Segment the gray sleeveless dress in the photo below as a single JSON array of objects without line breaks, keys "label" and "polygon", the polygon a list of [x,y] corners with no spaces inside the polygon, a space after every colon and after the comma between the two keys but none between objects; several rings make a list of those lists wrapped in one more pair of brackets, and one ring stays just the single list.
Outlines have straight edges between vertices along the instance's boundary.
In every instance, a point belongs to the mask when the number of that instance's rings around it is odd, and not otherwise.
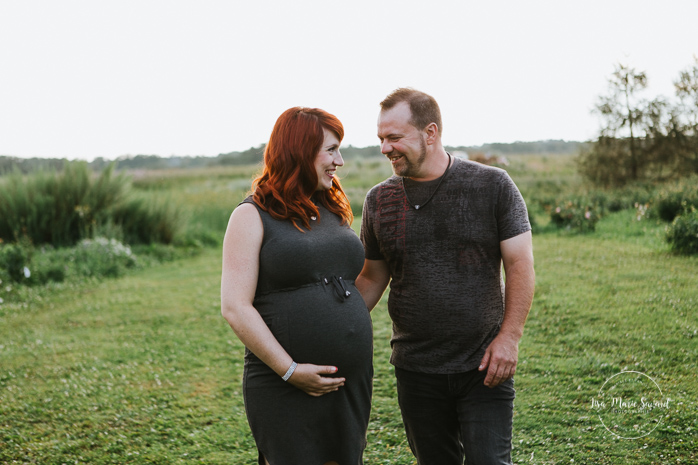
[{"label": "gray sleeveless dress", "polygon": [[262,455],[273,465],[321,465],[331,460],[343,465],[360,465],[365,447],[372,390],[372,358],[373,348],[372,325],[368,310],[353,282],[363,267],[364,255],[363,246],[350,226],[340,224],[340,218],[319,205],[320,216],[311,223],[311,229],[301,232],[289,221],[277,220],[258,208],[263,223],[264,235],[261,248],[258,283],[253,304],[279,342],[296,362],[338,366],[337,376],[346,377],[345,385],[337,391],[318,397],[311,396],[283,380],[247,349],[245,355],[243,390],[247,417],[263,464]]}]

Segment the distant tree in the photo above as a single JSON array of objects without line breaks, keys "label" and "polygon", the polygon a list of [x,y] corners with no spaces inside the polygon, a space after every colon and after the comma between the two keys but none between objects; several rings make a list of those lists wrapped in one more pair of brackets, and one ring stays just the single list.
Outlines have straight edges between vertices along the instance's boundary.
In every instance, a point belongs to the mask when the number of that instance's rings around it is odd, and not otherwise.
[{"label": "distant tree", "polygon": [[698,172],[698,57],[693,67],[681,72],[674,84],[679,102],[675,104],[661,97],[649,101],[639,97],[639,92],[647,88],[647,75],[623,65],[618,65],[609,81],[610,95],[600,97],[595,110],[602,117],[604,125],[597,140],[579,156],[580,172],[595,183],[606,185],[619,185],[638,180],[662,181]]},{"label": "distant tree", "polygon": [[698,56],[694,56],[694,64],[688,69],[681,72],[678,79],[674,84],[679,102],[680,114],[675,119],[674,123],[681,134],[678,149],[683,160],[686,168],[698,174]]},{"label": "distant tree", "polygon": [[[601,136],[614,138],[628,134],[629,145],[627,152],[618,154],[627,160],[622,164],[628,167],[630,180],[638,180],[641,158],[639,153],[640,149],[636,140],[638,129],[645,117],[645,102],[638,97],[638,93],[647,87],[647,75],[623,64],[618,64],[609,81],[609,95],[601,97],[596,109],[605,121],[605,125],[601,132]],[[627,133],[623,133],[627,128]]]},{"label": "distant tree", "polygon": [[698,128],[698,56],[694,56],[695,62],[691,68],[680,72],[679,79],[674,82],[677,97],[680,99],[682,110],[687,119],[687,124],[692,127],[693,132]]},{"label": "distant tree", "polygon": [[578,160],[578,168],[581,174],[595,184],[605,186],[621,185],[626,183],[628,177],[625,170],[618,166],[619,159],[627,159],[628,144],[622,139],[600,135],[596,141],[591,145],[582,148]]},{"label": "distant tree", "polygon": [[499,155],[528,154],[575,154],[579,152],[581,142],[558,140],[545,140],[543,141],[523,142],[519,141],[511,143],[488,143],[478,147],[456,148],[452,150],[460,150],[468,153],[478,151]]},{"label": "distant tree", "polygon": [[696,63],[690,68],[681,72],[678,79],[674,83],[678,102],[673,105],[660,99],[656,99],[648,104],[646,114],[647,118],[646,157],[652,166],[654,178],[677,177],[692,173],[698,173],[698,57]]},{"label": "distant tree", "polygon": [[137,156],[126,155],[116,159],[116,165],[119,170],[152,169],[161,169],[168,168],[168,164],[167,159],[156,155],[135,155]]},{"label": "distant tree", "polygon": [[262,163],[265,148],[266,144],[262,144],[257,147],[252,147],[242,152],[232,152],[218,155],[211,165],[244,165]]},{"label": "distant tree", "polygon": [[92,170],[96,172],[100,172],[109,166],[112,162],[102,157],[97,157],[90,162],[89,161],[89,166]]},{"label": "distant tree", "polygon": [[351,145],[346,146],[341,146],[341,153],[344,159],[362,158],[379,157],[383,156],[380,149],[380,146],[376,145],[372,146],[368,146],[363,148],[355,147]]}]

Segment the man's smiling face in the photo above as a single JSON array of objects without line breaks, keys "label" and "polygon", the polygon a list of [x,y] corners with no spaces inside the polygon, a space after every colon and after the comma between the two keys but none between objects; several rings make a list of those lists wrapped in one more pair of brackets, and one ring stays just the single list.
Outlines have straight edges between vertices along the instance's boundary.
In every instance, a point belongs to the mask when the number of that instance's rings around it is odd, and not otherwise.
[{"label": "man's smiling face", "polygon": [[381,111],[378,118],[378,134],[381,144],[381,152],[390,159],[394,173],[398,176],[416,178],[422,177],[421,169],[427,155],[427,145],[425,140],[426,134],[415,127],[410,123],[412,116],[408,102],[400,102],[390,109]]}]

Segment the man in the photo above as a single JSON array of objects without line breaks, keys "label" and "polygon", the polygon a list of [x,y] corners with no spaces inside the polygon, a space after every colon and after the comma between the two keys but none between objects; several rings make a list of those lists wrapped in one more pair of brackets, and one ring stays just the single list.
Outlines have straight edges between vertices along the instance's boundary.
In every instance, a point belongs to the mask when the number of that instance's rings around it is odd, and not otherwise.
[{"label": "man", "polygon": [[[514,391],[513,380],[518,358],[518,345],[533,297],[534,275],[530,226],[524,201],[510,177],[503,170],[452,157],[443,149],[440,108],[432,96],[405,87],[392,92],[382,103],[377,125],[382,153],[390,160],[395,175],[368,192],[364,205],[361,234],[365,249],[365,265],[356,283],[370,310],[376,305],[390,281],[388,308],[393,324],[391,363],[395,366],[399,402],[409,444],[420,465],[463,465],[464,457],[468,464],[510,464]],[[503,263],[506,284],[500,274]]]}]

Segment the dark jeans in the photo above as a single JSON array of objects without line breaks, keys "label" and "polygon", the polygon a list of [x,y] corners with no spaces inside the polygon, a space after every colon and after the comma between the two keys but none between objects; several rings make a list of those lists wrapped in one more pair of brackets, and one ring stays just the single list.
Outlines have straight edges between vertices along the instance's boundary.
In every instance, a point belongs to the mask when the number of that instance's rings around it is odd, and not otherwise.
[{"label": "dark jeans", "polygon": [[396,367],[398,398],[409,444],[420,465],[462,465],[464,461],[467,465],[511,464],[511,448],[513,413],[513,403],[515,396],[514,383],[511,379],[494,388],[484,386],[485,372],[473,371],[448,375],[411,372]]}]

